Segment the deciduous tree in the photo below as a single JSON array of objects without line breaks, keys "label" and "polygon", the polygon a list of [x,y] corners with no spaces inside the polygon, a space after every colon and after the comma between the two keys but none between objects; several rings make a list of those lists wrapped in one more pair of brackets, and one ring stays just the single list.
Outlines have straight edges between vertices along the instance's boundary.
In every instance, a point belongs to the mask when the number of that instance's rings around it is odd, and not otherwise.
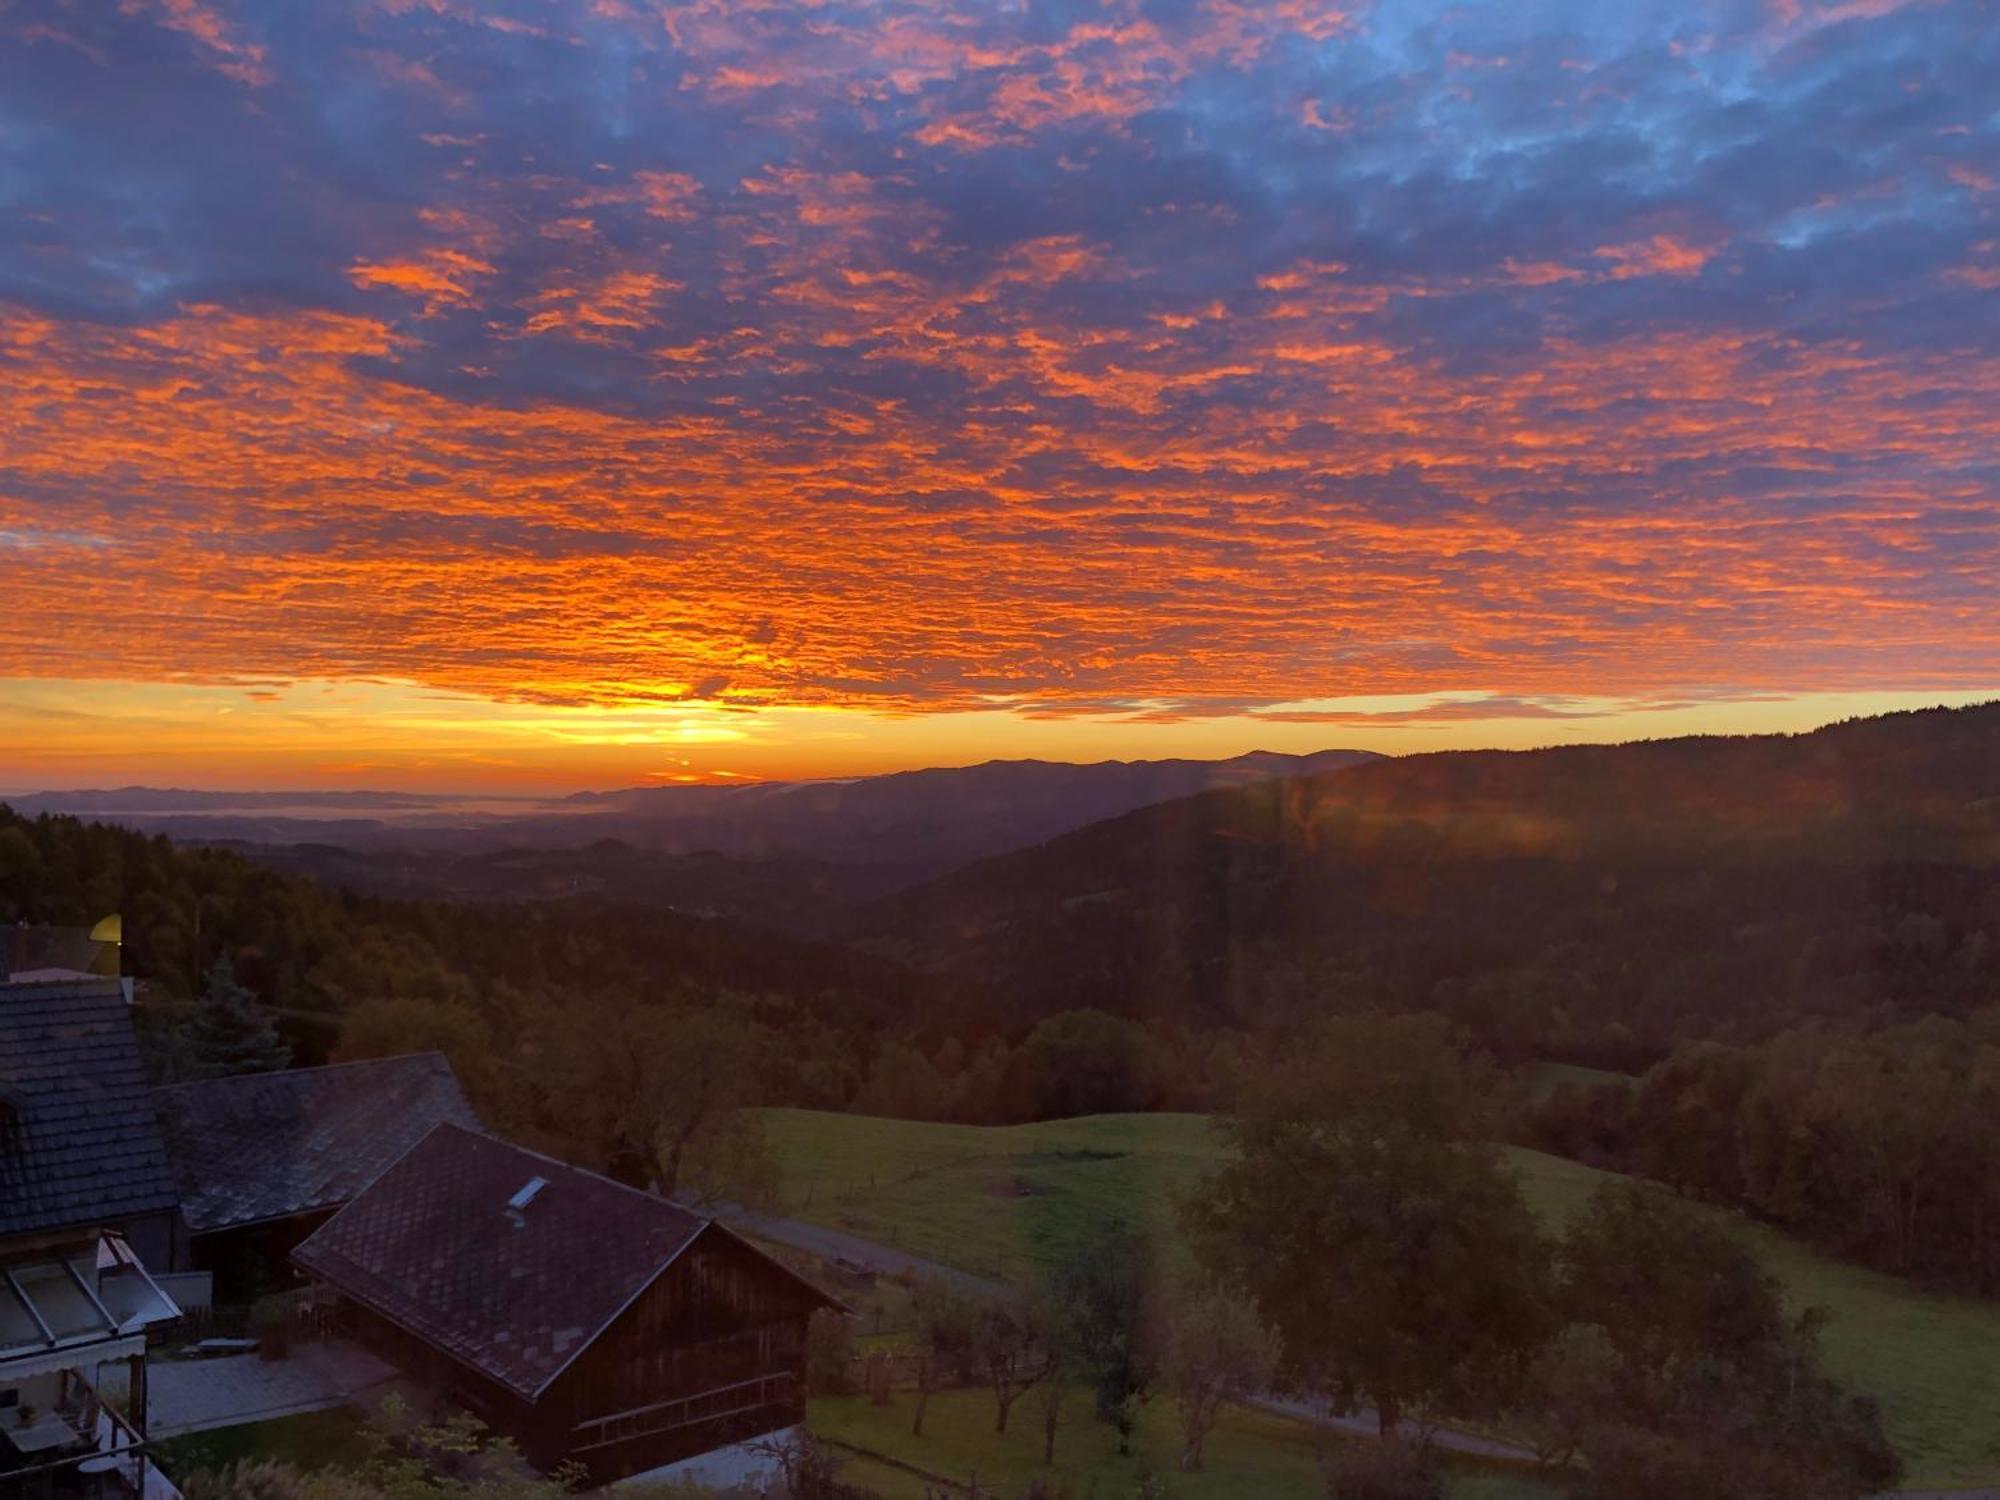
[{"label": "deciduous tree", "polygon": [[1222,1293],[1190,1276],[1168,1283],[1154,1305],[1154,1343],[1158,1375],[1176,1410],[1182,1440],[1179,1467],[1187,1473],[1201,1470],[1204,1443],[1226,1403],[1243,1401],[1268,1389],[1276,1373],[1277,1347],[1249,1304]]},{"label": "deciduous tree", "polygon": [[1467,1099],[1466,1067],[1441,1028],[1424,1022],[1355,1018],[1332,1024],[1307,1048],[1270,1067],[1227,1128],[1232,1155],[1188,1203],[1185,1216],[1201,1261],[1222,1286],[1246,1298],[1282,1341],[1279,1378],[1344,1408],[1359,1398],[1373,1401],[1388,1432],[1416,1405],[1464,1411],[1492,1405],[1550,1330],[1546,1248],[1511,1175],[1493,1149],[1461,1136],[1479,1118]]},{"label": "deciduous tree", "polygon": [[680,997],[670,1002],[647,1002],[625,997],[606,997],[587,1020],[565,1013],[538,1016],[530,1034],[530,1056],[552,1132],[577,1145],[593,1166],[622,1181],[670,1195],[683,1187],[683,1171],[695,1157],[715,1162],[737,1158],[734,1170],[740,1178],[760,1153],[754,1123],[744,1112],[760,1101],[758,1063],[763,1038],[752,1019],[727,1001]]},{"label": "deciduous tree", "polygon": [[950,1375],[972,1362],[978,1313],[971,1301],[945,1282],[933,1279],[918,1283],[912,1302],[913,1338],[916,1360],[917,1399],[912,1422],[912,1435],[921,1437],[929,1399]]},{"label": "deciduous tree", "polygon": [[1089,1234],[1065,1254],[1047,1277],[1041,1292],[1047,1338],[1060,1365],[1089,1386],[1097,1416],[1118,1430],[1121,1454],[1128,1454],[1137,1401],[1148,1381],[1144,1325],[1153,1256],[1146,1241],[1114,1221]]},{"label": "deciduous tree", "polygon": [[973,1354],[996,1403],[995,1433],[1005,1434],[1010,1413],[1019,1397],[1052,1375],[1060,1362],[1041,1310],[1035,1303],[995,1297],[979,1308],[973,1324]]}]

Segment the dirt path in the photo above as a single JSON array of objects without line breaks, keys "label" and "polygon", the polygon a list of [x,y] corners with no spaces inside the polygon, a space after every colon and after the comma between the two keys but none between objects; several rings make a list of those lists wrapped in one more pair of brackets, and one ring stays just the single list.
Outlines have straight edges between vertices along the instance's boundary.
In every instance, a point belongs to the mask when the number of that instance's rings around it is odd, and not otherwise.
[{"label": "dirt path", "polygon": [[[1381,1436],[1379,1417],[1373,1409],[1364,1408],[1349,1416],[1336,1416],[1315,1403],[1266,1395],[1245,1403],[1257,1409],[1288,1417],[1319,1428],[1354,1436],[1377,1438]],[[1534,1455],[1526,1449],[1494,1439],[1446,1428],[1436,1428],[1430,1434],[1432,1444],[1440,1450],[1488,1459],[1527,1464],[1535,1463]]]},{"label": "dirt path", "polygon": [[693,1210],[712,1215],[744,1233],[807,1252],[827,1261],[865,1267],[881,1275],[905,1275],[948,1283],[966,1294],[981,1297],[1011,1297],[1018,1294],[1004,1285],[825,1226],[746,1209],[732,1204],[718,1204]]}]

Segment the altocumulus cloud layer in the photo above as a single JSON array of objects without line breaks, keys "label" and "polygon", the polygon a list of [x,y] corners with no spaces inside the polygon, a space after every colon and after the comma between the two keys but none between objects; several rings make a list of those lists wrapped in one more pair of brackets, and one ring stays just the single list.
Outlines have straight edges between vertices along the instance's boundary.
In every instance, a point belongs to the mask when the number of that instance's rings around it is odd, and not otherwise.
[{"label": "altocumulus cloud layer", "polygon": [[393,675],[489,695],[579,703],[687,696],[928,708],[1012,699],[1059,713],[1143,700],[1150,712],[1217,712],[1333,694],[1475,688],[1513,695],[1968,684],[2000,665],[2000,6],[1975,0],[1541,0],[1471,5],[1280,0],[603,0],[569,3],[0,0],[0,655],[17,675],[172,677]]}]

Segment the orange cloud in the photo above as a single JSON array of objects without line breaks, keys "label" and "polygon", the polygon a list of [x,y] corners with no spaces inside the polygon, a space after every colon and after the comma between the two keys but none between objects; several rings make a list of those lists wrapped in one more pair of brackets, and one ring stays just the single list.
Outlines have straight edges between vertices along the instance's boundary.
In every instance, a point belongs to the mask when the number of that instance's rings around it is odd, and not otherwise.
[{"label": "orange cloud", "polygon": [[[199,0],[150,0],[150,10],[158,24],[191,37],[217,70],[239,82],[254,86],[268,85],[273,79],[267,65],[267,52],[262,46],[242,40],[233,26],[214,7]],[[122,0],[127,9],[138,8],[148,0]]]},{"label": "orange cloud", "polygon": [[[1624,52],[1584,59],[1496,49],[1490,18],[1463,8],[1418,68],[1345,40],[1370,12],[1314,0],[1107,1],[1027,15],[1002,6],[606,0],[507,28],[466,0],[377,0],[315,69],[288,69],[277,22],[179,1],[133,13],[150,56],[173,25],[215,140],[291,101],[263,90],[317,82],[394,106],[393,130],[343,129],[235,163],[269,191],[189,197],[167,252],[148,228],[175,192],[57,181],[24,217],[12,287],[60,289],[45,305],[0,308],[0,658],[22,675],[157,681],[376,679],[559,714],[676,705],[907,716],[1021,706],[1056,722],[1127,706],[1166,722],[1310,699],[1477,689],[1514,698],[1986,681],[2000,665],[1991,457],[2000,431],[2000,360],[1961,310],[1996,283],[1984,190],[1937,192],[1964,140],[1913,126],[1906,158],[1843,174],[1835,152],[1805,153],[1812,182],[1701,193],[1711,167],[1629,166],[1633,120],[1667,141],[1702,120],[1699,79],[1653,90]],[[1895,213],[1908,258],[1855,271],[1842,217]],[[1790,146],[1812,117],[1774,91],[1765,146]],[[311,247],[267,269],[259,233],[310,222]],[[1789,65],[1767,31],[1744,44],[1743,69]],[[1792,31],[1864,9],[1798,2]],[[1781,293],[1818,272],[1810,321]],[[1489,173],[1461,148],[1484,130],[1497,146]],[[37,59],[109,67],[69,47]]]},{"label": "orange cloud", "polygon": [[1596,257],[1612,263],[1611,279],[1656,275],[1684,277],[1697,275],[1712,257],[1713,252],[1668,234],[1656,234],[1646,239],[1623,244],[1602,246],[1593,252]]},{"label": "orange cloud", "polygon": [[[2000,660],[2000,632],[1976,590],[1947,591],[1950,528],[1983,525],[1992,497],[1974,485],[1913,487],[1889,468],[1799,528],[1772,501],[1711,490],[1638,511],[1592,499],[1641,475],[1791,471],[1803,494],[1832,468],[1922,451],[1939,472],[1976,465],[2000,436],[2000,363],[1876,357],[1734,336],[1644,336],[1605,345],[1547,344],[1531,368],[1468,375],[1343,331],[1338,313],[1298,341],[1299,320],[1221,324],[1215,341],[1187,344],[1136,330],[1087,339],[1010,314],[987,333],[963,321],[996,311],[893,282],[855,287],[837,308],[809,301],[694,357],[698,370],[775,367],[798,341],[843,325],[969,392],[957,421],[884,399],[636,418],[555,404],[491,406],[380,381],[354,362],[398,347],[387,324],[338,315],[258,316],[205,307],[143,331],[9,316],[0,350],[0,414],[11,436],[0,533],[15,537],[0,648],[28,673],[388,675],[485,696],[565,704],[671,700],[711,681],[739,702],[966,709],[996,696],[1288,699],[1313,691],[1419,691],[1451,678],[1524,694],[1729,679],[1831,687],[1901,677],[1913,662]],[[1419,510],[1384,509],[1374,486],[1418,475],[1434,498]],[[586,328],[624,322],[599,295],[563,303]],[[1246,379],[1263,383],[1254,408],[1204,398]],[[27,492],[67,494],[58,531]],[[118,422],[102,420],[106,393],[124,397]]]},{"label": "orange cloud", "polygon": [[448,304],[471,302],[476,279],[494,274],[495,266],[474,256],[450,249],[434,249],[412,259],[381,262],[357,261],[348,270],[348,278],[358,287],[387,289],[424,298],[427,315]]}]

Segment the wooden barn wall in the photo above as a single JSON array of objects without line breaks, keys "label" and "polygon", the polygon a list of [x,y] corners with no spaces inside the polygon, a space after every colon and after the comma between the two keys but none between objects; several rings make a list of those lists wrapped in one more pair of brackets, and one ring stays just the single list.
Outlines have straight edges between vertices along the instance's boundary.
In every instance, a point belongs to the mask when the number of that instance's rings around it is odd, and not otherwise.
[{"label": "wooden barn wall", "polygon": [[806,1326],[818,1302],[799,1282],[728,1234],[710,1229],[580,1357],[544,1398],[543,1405],[564,1412],[572,1423],[776,1373],[789,1372],[803,1382]]},{"label": "wooden barn wall", "polygon": [[390,1320],[360,1304],[349,1302],[350,1328],[360,1341],[442,1402],[437,1406],[414,1414],[425,1420],[441,1419],[453,1409],[465,1410],[482,1420],[494,1435],[512,1438],[530,1460],[545,1469],[560,1461],[567,1449],[569,1424],[556,1422],[498,1382],[447,1355]]}]

